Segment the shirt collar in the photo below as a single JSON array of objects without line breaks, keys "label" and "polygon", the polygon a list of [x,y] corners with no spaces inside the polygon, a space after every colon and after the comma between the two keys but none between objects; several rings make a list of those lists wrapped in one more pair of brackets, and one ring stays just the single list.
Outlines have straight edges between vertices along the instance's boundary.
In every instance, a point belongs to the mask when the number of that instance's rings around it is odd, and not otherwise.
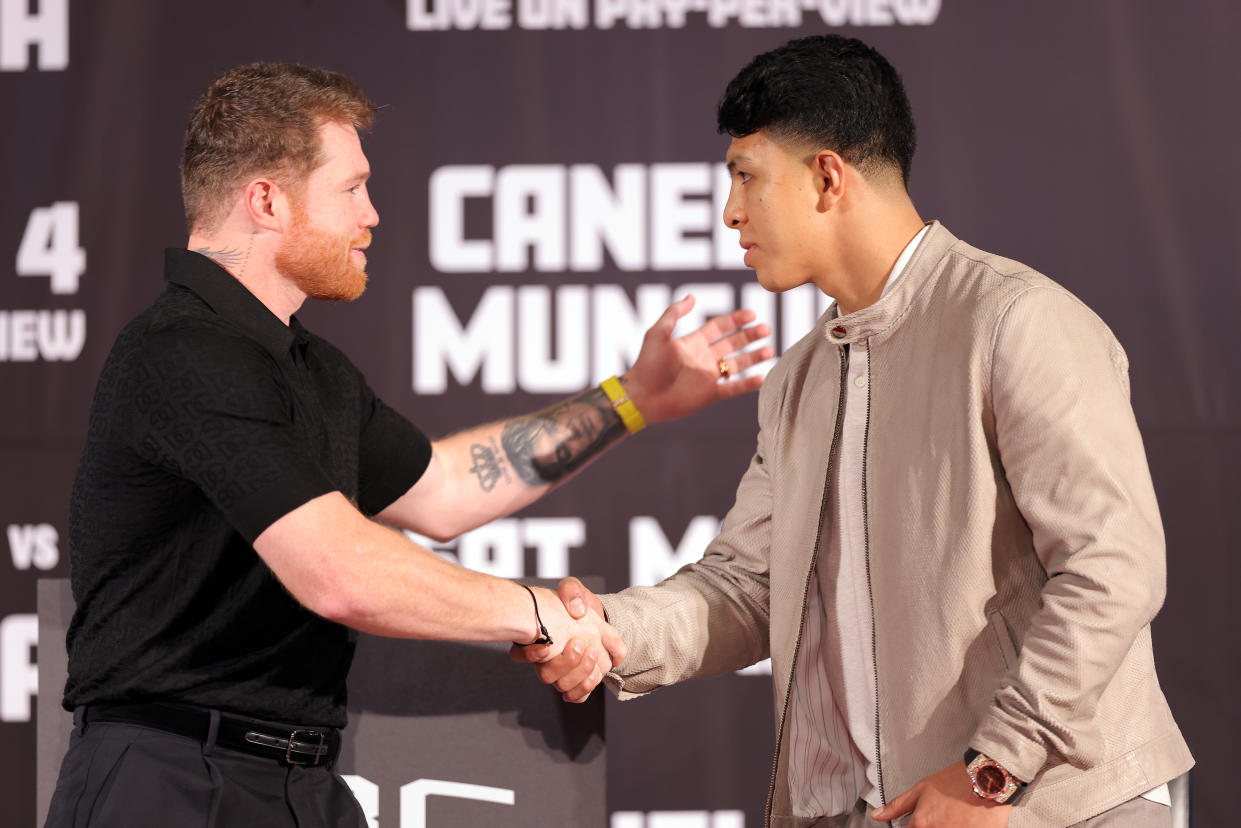
[{"label": "shirt collar", "polygon": [[[926,224],[921,229],[903,249],[886,279],[882,289],[880,299],[887,295],[900,277],[921,240],[926,234],[931,225]],[[841,316],[839,305],[834,303],[832,316],[837,317]]]},{"label": "shirt collar", "polygon": [[211,259],[196,252],[180,248],[168,248],[165,252],[165,280],[189,289],[205,302],[217,315],[239,327],[252,336],[278,359],[287,356],[294,343],[304,344],[308,336],[300,322],[294,316],[287,326],[277,317],[235,277]]},{"label": "shirt collar", "polygon": [[904,248],[886,282],[879,300],[867,307],[840,317],[838,306],[835,302],[821,318],[822,334],[827,341],[836,346],[847,345],[883,332],[895,324],[931,275],[931,268],[957,240],[939,221],[932,221],[924,226]]},{"label": "shirt collar", "polygon": [[914,252],[930,227],[929,223],[923,227],[903,249],[887,279],[881,293],[881,299],[887,295],[903,273]]}]

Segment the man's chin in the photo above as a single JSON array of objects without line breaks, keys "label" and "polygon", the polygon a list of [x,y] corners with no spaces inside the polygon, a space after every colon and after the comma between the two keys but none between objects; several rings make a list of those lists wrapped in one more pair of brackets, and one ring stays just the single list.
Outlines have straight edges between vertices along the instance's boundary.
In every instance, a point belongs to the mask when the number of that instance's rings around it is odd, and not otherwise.
[{"label": "man's chin", "polygon": [[755,277],[761,287],[772,293],[783,293],[806,284],[811,280],[807,278],[790,277],[789,272],[774,272],[769,268],[754,268]]},{"label": "man's chin", "polygon": [[761,287],[770,292],[775,293],[780,293],[787,290],[788,286],[780,283],[769,270],[754,268],[754,275]]},{"label": "man's chin", "polygon": [[368,285],[368,275],[364,272],[360,272],[353,281],[347,288],[344,295],[341,297],[341,301],[347,301],[351,302],[359,298],[365,291]]},{"label": "man's chin", "polygon": [[365,291],[368,284],[368,275],[363,272],[354,276],[346,283],[341,280],[329,286],[323,286],[307,294],[312,298],[320,301],[339,302],[351,302],[359,298]]}]

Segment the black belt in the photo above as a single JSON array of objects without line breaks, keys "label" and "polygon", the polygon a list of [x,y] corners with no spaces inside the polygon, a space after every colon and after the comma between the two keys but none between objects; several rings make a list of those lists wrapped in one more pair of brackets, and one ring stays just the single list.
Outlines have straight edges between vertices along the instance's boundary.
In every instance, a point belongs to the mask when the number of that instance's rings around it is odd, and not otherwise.
[{"label": "black belt", "polygon": [[[229,749],[294,765],[332,764],[338,756],[341,742],[338,729],[322,727],[299,727],[257,720],[220,712],[214,743]],[[212,711],[204,708],[157,703],[118,704],[102,703],[87,705],[82,720],[84,725],[96,722],[116,722],[140,725],[188,737],[206,743],[210,738]]]}]

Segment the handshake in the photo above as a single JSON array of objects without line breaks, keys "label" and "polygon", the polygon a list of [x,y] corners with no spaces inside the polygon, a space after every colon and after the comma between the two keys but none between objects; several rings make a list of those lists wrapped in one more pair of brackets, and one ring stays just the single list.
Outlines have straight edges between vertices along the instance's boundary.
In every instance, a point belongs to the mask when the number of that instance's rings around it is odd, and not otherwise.
[{"label": "handshake", "polygon": [[576,578],[570,577],[561,581],[556,593],[539,587],[533,590],[542,620],[553,643],[549,645],[533,644],[512,644],[509,655],[514,662],[533,664],[542,682],[557,687],[565,701],[578,703],[584,701],[613,667],[621,664],[628,650],[616,630],[605,621],[602,603]]}]

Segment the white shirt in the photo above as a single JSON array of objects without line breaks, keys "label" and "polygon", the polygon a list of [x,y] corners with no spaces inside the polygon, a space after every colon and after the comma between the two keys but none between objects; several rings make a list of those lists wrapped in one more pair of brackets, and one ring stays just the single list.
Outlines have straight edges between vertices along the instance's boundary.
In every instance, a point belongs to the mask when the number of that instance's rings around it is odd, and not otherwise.
[{"label": "white shirt", "polygon": [[[865,342],[849,346],[841,433],[832,462],[835,471],[815,573],[810,580],[806,621],[790,699],[790,790],[794,815],[805,817],[841,814],[852,810],[859,798],[876,807],[882,805],[877,787],[876,678],[872,649],[873,621],[866,566],[862,467],[868,396],[869,360]],[[895,284],[927,230],[925,226],[903,249],[885,283],[882,296]]]}]

